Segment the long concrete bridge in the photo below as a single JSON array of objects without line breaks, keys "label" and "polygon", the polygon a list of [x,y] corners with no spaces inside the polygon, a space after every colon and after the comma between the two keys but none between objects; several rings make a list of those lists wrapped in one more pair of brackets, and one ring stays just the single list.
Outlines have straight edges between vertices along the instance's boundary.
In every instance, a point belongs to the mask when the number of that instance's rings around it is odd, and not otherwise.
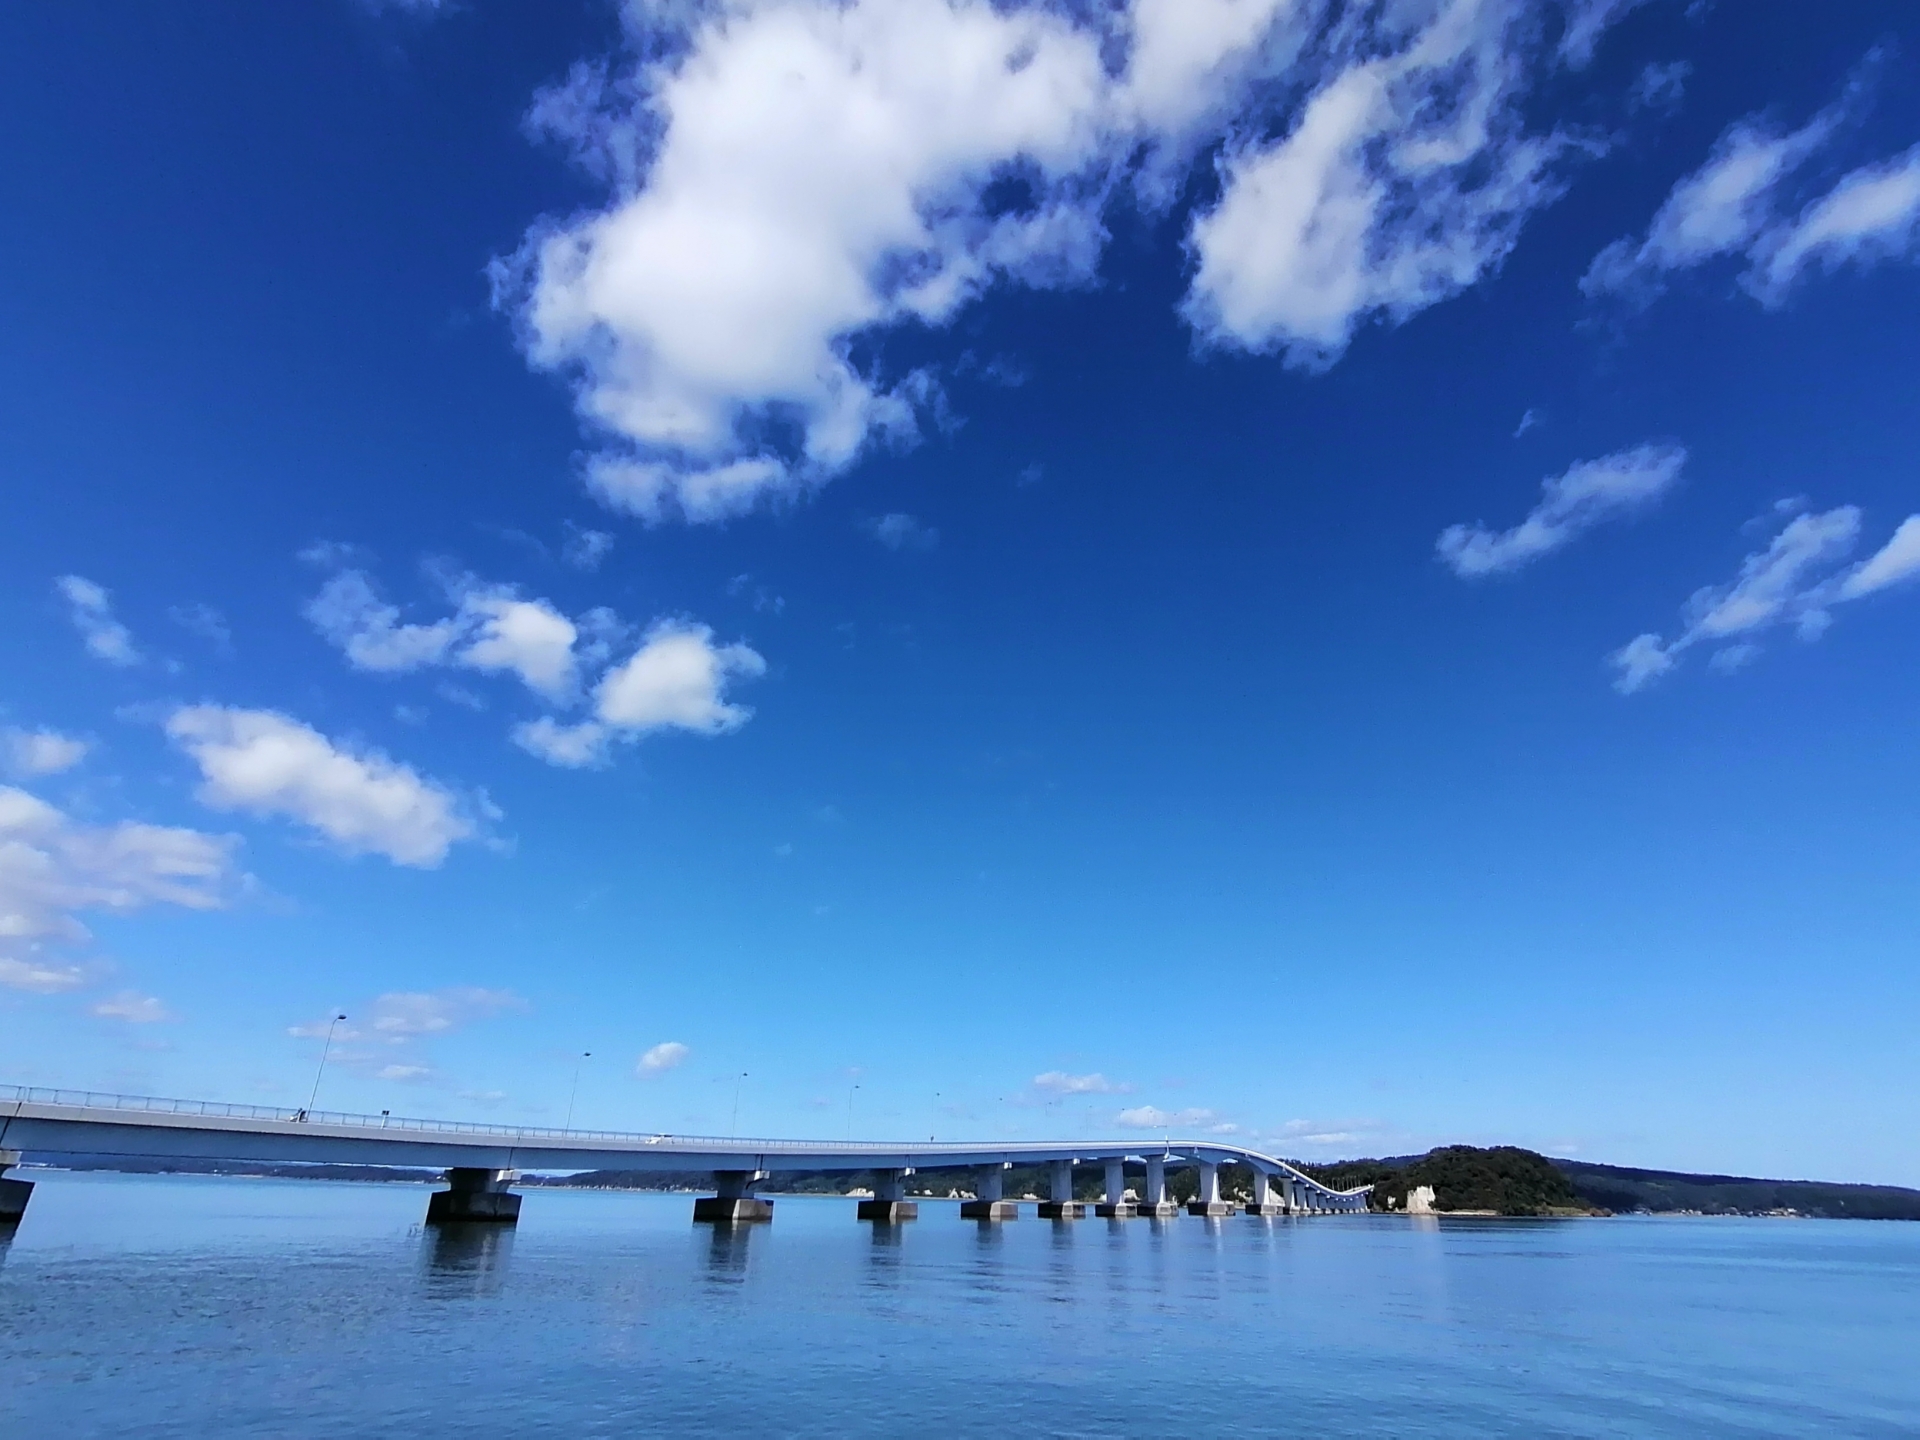
[{"label": "long concrete bridge", "polygon": [[[248,1162],[359,1164],[443,1169],[449,1188],[429,1197],[428,1222],[516,1221],[522,1199],[509,1188],[518,1170],[609,1170],[712,1175],[714,1194],[695,1200],[694,1219],[724,1223],[770,1220],[773,1206],[755,1190],[783,1172],[870,1172],[876,1179],[873,1196],[858,1205],[859,1218],[891,1222],[914,1218],[917,1206],[907,1198],[909,1176],[921,1170],[971,1170],[973,1198],[960,1204],[962,1217],[988,1221],[1013,1219],[1019,1208],[1003,1194],[1005,1172],[1016,1166],[1046,1166],[1049,1197],[1037,1207],[1041,1218],[1076,1219],[1090,1208],[1073,1196],[1076,1166],[1102,1167],[1105,1187],[1093,1213],[1112,1218],[1173,1216],[1180,1209],[1167,1198],[1167,1171],[1190,1168],[1197,1179],[1190,1215],[1307,1215],[1365,1210],[1370,1186],[1337,1191],[1281,1159],[1217,1141],[898,1143],[747,1139],[522,1127],[148,1098],[91,1092],[0,1086],[0,1173],[18,1164],[20,1154]],[[0,1178],[0,1225],[20,1219],[33,1187],[28,1181]],[[1219,1170],[1230,1163],[1252,1170],[1252,1200],[1243,1204],[1222,1199]],[[1137,1193],[1125,1185],[1129,1165],[1145,1172]]]}]

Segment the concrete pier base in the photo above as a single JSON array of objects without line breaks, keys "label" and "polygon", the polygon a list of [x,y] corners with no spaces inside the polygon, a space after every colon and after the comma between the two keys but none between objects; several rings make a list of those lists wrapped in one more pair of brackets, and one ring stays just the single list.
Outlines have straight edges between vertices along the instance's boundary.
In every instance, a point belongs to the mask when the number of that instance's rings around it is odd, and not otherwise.
[{"label": "concrete pier base", "polygon": [[1063,1220],[1083,1218],[1087,1213],[1088,1207],[1085,1202],[1075,1201],[1060,1201],[1047,1200],[1038,1203],[1038,1218]]},{"label": "concrete pier base", "polygon": [[1186,1208],[1189,1215],[1212,1218],[1224,1217],[1233,1214],[1237,1208],[1233,1203],[1220,1200],[1196,1200],[1189,1203]]},{"label": "concrete pier base", "polygon": [[1102,1202],[1095,1205],[1095,1215],[1102,1218],[1119,1219],[1132,1218],[1140,1214],[1140,1207],[1137,1203],[1128,1201]]},{"label": "concrete pier base", "polygon": [[769,1222],[773,1217],[773,1202],[751,1196],[731,1197],[716,1196],[696,1198],[692,1219],[697,1223],[727,1224]]},{"label": "concrete pier base", "polygon": [[435,1192],[430,1196],[426,1219],[428,1225],[469,1222],[517,1224],[522,1197],[505,1189],[514,1172],[502,1170],[455,1168],[446,1171],[449,1190]]},{"label": "concrete pier base", "polygon": [[32,1182],[4,1178],[0,1178],[0,1226],[12,1226],[18,1224],[24,1213],[34,1187]]},{"label": "concrete pier base", "polygon": [[862,1221],[871,1221],[889,1224],[915,1219],[919,1215],[917,1202],[883,1199],[867,1199],[859,1202],[857,1208],[857,1218]]},{"label": "concrete pier base", "polygon": [[1276,1217],[1286,1214],[1286,1207],[1278,1201],[1269,1200],[1265,1202],[1249,1202],[1244,1207],[1244,1213],[1258,1217]]},{"label": "concrete pier base", "polygon": [[1173,1219],[1181,1213],[1179,1205],[1171,1201],[1140,1201],[1136,1207],[1137,1217],[1153,1219]]},{"label": "concrete pier base", "polygon": [[961,1202],[960,1211],[961,1218],[985,1221],[1006,1221],[1018,1218],[1019,1211],[1017,1202],[1000,1199],[977,1199]]}]

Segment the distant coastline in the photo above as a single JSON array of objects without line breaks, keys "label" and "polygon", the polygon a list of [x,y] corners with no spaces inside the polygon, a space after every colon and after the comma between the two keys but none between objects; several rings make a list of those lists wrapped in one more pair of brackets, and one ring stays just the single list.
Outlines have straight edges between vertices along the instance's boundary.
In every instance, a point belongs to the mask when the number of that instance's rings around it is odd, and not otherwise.
[{"label": "distant coastline", "polygon": [[[1423,1187],[1433,1190],[1432,1214],[1461,1218],[1645,1215],[1920,1220],[1920,1188],[1665,1171],[1548,1157],[1514,1147],[1453,1146],[1418,1155],[1319,1164],[1299,1162],[1301,1171],[1337,1189],[1372,1183],[1379,1212],[1408,1214],[1410,1194]],[[217,1161],[144,1160],[119,1156],[38,1156],[27,1153],[25,1166],[60,1170],[421,1184],[439,1183],[440,1171],[345,1164],[275,1164]],[[566,1174],[525,1173],[516,1184],[522,1187],[689,1192],[707,1189],[711,1177],[692,1173],[589,1171]],[[866,1174],[794,1172],[767,1193],[846,1196],[873,1189],[874,1177]],[[970,1194],[972,1173],[929,1170],[912,1177],[908,1191],[921,1199]],[[1008,1172],[1007,1194],[1042,1193],[1045,1181],[1037,1170]],[[1231,1165],[1221,1171],[1223,1194],[1244,1198],[1251,1190],[1251,1174]],[[1184,1197],[1180,1171],[1166,1177],[1176,1200]],[[1099,1177],[1087,1175],[1085,1198],[1094,1199]]]}]

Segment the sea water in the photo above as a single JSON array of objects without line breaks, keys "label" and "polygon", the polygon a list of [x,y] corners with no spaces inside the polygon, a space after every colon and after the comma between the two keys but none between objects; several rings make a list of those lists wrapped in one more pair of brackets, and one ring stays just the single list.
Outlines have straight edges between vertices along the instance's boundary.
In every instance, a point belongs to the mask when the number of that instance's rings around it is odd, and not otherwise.
[{"label": "sea water", "polygon": [[858,1222],[846,1199],[778,1198],[771,1225],[716,1230],[691,1224],[691,1196],[529,1189],[518,1229],[424,1229],[425,1189],[416,1185],[27,1173],[40,1182],[23,1225],[0,1248],[0,1434],[27,1437],[391,1436],[868,1435],[1704,1436],[1920,1434],[1920,1224],[1767,1219],[1425,1220],[1382,1216],[1150,1221],[966,1222],[950,1202],[922,1202],[918,1220],[890,1228]]}]

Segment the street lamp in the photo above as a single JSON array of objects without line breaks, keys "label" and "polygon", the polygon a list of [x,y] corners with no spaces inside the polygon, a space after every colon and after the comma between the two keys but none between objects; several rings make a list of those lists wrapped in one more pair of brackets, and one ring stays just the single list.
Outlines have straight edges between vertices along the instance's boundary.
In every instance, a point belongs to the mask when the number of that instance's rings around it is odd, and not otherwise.
[{"label": "street lamp", "polygon": [[737,1120],[741,1085],[749,1072],[741,1072],[736,1079],[736,1086],[730,1128],[730,1138],[737,1139]]},{"label": "street lamp", "polygon": [[591,1058],[591,1052],[583,1052],[573,1074],[572,1085],[563,1130],[570,1130],[572,1116],[577,1095],[577,1088],[584,1059]]},{"label": "street lamp", "polygon": [[847,1132],[846,1137],[849,1144],[851,1143],[852,1134],[854,1093],[860,1088],[858,1082],[851,1082],[849,1087],[847,1113]]},{"label": "street lamp", "polygon": [[317,1100],[318,1091],[330,1051],[331,1044],[337,1024],[347,1019],[345,1013],[337,1013],[330,1022],[310,1099],[309,1105],[300,1115],[303,1120],[311,1113]]}]

